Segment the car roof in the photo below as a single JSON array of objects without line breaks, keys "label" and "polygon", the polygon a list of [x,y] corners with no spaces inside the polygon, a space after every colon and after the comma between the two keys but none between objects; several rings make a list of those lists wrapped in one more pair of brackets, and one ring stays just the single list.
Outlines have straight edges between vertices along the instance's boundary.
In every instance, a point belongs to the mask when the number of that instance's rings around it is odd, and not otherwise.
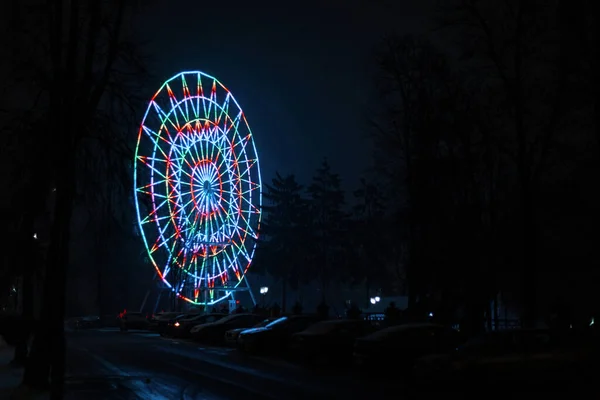
[{"label": "car roof", "polygon": [[338,319],[334,320],[328,320],[320,321],[319,324],[349,324],[364,323],[368,323],[368,321],[366,321],[358,319]]},{"label": "car roof", "polygon": [[404,324],[385,328],[368,336],[378,337],[382,337],[384,335],[388,334],[400,333],[405,331],[425,329],[446,329],[446,327],[442,325],[438,324],[430,323],[408,323]]}]

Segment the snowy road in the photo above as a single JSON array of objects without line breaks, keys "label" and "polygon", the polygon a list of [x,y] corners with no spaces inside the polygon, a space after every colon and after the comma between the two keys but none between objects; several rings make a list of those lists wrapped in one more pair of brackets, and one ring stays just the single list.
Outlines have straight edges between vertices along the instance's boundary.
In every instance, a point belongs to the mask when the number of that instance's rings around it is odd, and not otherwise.
[{"label": "snowy road", "polygon": [[366,395],[374,396],[378,390],[370,385],[360,384],[347,373],[317,372],[274,359],[248,358],[229,348],[205,347],[191,342],[162,338],[157,334],[139,331],[120,332],[115,329],[100,329],[75,332],[68,335],[67,376],[68,398],[90,400],[101,399],[176,399],[199,400],[236,399],[309,399],[362,398]]}]

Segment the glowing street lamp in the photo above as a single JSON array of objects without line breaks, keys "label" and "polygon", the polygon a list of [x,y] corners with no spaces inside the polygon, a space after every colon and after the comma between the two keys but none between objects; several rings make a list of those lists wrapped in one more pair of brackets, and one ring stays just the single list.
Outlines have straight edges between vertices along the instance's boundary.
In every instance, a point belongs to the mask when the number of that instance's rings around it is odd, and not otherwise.
[{"label": "glowing street lamp", "polygon": [[269,288],[265,286],[260,288],[260,293],[262,296],[263,302],[262,300],[263,305],[262,303],[263,310],[265,307],[265,301],[266,295],[268,292]]}]

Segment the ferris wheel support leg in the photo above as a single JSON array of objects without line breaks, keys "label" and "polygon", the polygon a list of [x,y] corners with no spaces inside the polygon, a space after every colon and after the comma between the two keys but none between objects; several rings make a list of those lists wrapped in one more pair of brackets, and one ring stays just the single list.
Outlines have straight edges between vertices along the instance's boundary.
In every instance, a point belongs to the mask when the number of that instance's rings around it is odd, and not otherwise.
[{"label": "ferris wheel support leg", "polygon": [[141,305],[140,308],[139,312],[142,313],[146,304],[148,298],[151,290],[149,288],[146,293],[143,300]]},{"label": "ferris wheel support leg", "polygon": [[156,314],[156,309],[157,311],[160,302],[163,291],[159,291],[156,302],[153,309],[153,314]]},{"label": "ferris wheel support leg", "polygon": [[249,283],[248,276],[244,274],[244,278],[245,284],[248,289],[253,305],[254,306],[258,305],[257,304],[257,302],[253,292]]}]

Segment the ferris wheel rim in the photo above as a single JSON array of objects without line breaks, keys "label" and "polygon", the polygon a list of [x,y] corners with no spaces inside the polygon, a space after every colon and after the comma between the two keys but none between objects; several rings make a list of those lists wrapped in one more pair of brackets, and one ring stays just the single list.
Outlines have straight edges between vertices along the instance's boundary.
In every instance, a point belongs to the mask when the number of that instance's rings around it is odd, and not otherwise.
[{"label": "ferris wheel rim", "polygon": [[[166,265],[163,270],[161,265],[154,256],[151,250],[151,246],[157,243],[151,244],[151,240],[147,237],[143,224],[147,216],[141,212],[139,187],[140,156],[141,142],[144,136],[145,125],[153,108],[153,104],[159,96],[167,90],[171,97],[172,93],[169,84],[181,80],[183,92],[188,91],[189,96],[184,95],[183,99],[170,107],[166,116],[168,121],[170,113],[177,113],[177,109],[184,103],[188,102],[192,99],[202,99],[202,102],[208,101],[220,109],[224,113],[223,104],[216,101],[216,96],[214,99],[215,87],[220,87],[226,94],[226,101],[229,101],[228,108],[232,102],[236,109],[239,110],[239,119],[236,126],[230,113],[225,112],[225,118],[232,122],[232,125],[227,132],[223,131],[220,127],[216,128],[221,138],[228,139],[232,149],[235,147],[232,143],[241,128],[247,131],[246,141],[241,151],[244,157],[243,161],[246,163],[246,170],[242,173],[239,168],[238,159],[235,159],[238,168],[237,183],[241,188],[243,174],[248,174],[248,178],[246,182],[250,188],[245,196],[241,189],[239,191],[239,205],[237,218],[234,229],[240,230],[240,218],[244,218],[244,212],[249,216],[245,219],[244,233],[242,237],[238,232],[241,248],[237,250],[237,253],[233,253],[236,257],[245,256],[247,260],[241,258],[237,266],[240,270],[236,280],[228,280],[228,286],[223,280],[223,287],[230,288],[237,288],[245,280],[245,276],[251,264],[256,248],[256,241],[262,215],[261,209],[262,205],[262,184],[260,170],[260,162],[252,132],[244,113],[238,102],[228,88],[223,85],[220,81],[213,76],[199,71],[185,71],[177,74],[165,81],[151,99],[146,110],[139,129],[135,152],[134,165],[134,175],[133,179],[135,196],[136,214],[138,222],[138,227],[140,231],[148,257],[153,265],[158,275],[167,286],[174,290],[173,286],[169,281],[166,276],[169,271]],[[149,186],[151,191],[152,207],[147,210],[150,215],[157,214],[156,223],[161,241],[161,245],[171,240],[174,246],[178,238],[164,238],[164,228],[161,233],[161,226],[158,220],[158,209],[162,206],[155,203],[156,193],[153,192],[154,188],[153,175]],[[205,286],[206,290],[219,290],[214,285],[215,280],[229,273],[229,267],[233,264],[227,265],[223,264],[224,268],[217,274],[210,274],[206,273]],[[187,86],[186,79],[190,75],[198,79],[198,87],[203,91],[192,95]],[[169,215],[176,230],[178,225],[176,225],[171,207],[182,207],[182,200],[180,199],[173,203],[169,200],[167,203],[169,207]],[[214,123],[210,118],[204,118],[197,116],[193,119],[187,119],[183,125],[189,125],[193,122],[203,121]],[[211,93],[210,98],[205,95],[202,84],[205,80],[212,83]],[[231,292],[224,290],[226,294],[219,299],[214,300],[206,304],[214,304],[230,296]],[[178,295],[186,300],[196,304],[203,304],[205,303],[190,299],[178,293]],[[172,185],[173,183],[171,179],[167,177],[165,180],[166,185]],[[173,250],[166,249],[169,257],[173,257]],[[230,130],[234,131],[231,141],[227,134]],[[224,193],[221,187],[218,198],[222,199]],[[194,278],[201,282],[205,278],[196,275]],[[251,226],[252,214],[255,213],[254,222],[255,226]],[[165,124],[163,119],[161,129],[157,132],[160,134]],[[251,245],[247,249],[244,247],[249,240]],[[206,241],[205,247],[210,246],[211,241]],[[242,200],[246,201],[249,204],[242,206]],[[252,190],[257,190],[257,195],[252,195]],[[159,147],[155,142],[154,152]],[[172,144],[168,151],[172,151],[173,142]],[[233,198],[234,194],[228,193],[229,196]],[[210,256],[218,257],[218,253]],[[180,189],[178,196],[182,196]],[[148,201],[147,196],[145,192],[146,202]],[[199,209],[196,203],[194,208]],[[209,285],[212,279],[213,286]],[[189,275],[189,270],[184,271]],[[231,203],[227,207],[232,208]],[[180,134],[183,129],[176,133]],[[180,257],[178,253],[175,258]],[[250,234],[253,230],[254,235]],[[167,158],[165,161],[170,162]],[[207,111],[203,108],[203,112]],[[208,254],[208,250],[204,251]],[[195,134],[199,132],[194,131]]]}]

